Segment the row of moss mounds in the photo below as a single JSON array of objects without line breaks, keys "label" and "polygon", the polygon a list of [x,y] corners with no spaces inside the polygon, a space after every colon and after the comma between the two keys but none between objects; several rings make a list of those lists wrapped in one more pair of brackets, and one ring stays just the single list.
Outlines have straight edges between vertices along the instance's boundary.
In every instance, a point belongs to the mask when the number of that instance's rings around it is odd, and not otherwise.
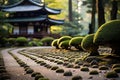
[{"label": "row of moss mounds", "polygon": [[[57,49],[58,49],[62,50],[60,49],[71,50],[74,46],[74,48],[79,50],[80,51],[85,51],[89,53],[88,57],[89,56],[98,56],[102,58],[106,58],[111,60],[107,61],[109,62],[109,64],[115,63],[119,63],[120,59],[120,42],[119,44],[120,38],[119,36],[120,32],[120,20],[113,20],[109,21],[105,23],[101,26],[99,28],[94,34],[89,34],[85,36],[72,37],[70,36],[63,36],[58,39],[53,40],[51,44],[51,45]],[[109,48],[112,50],[108,52],[110,53],[107,53],[107,55],[102,53],[104,53],[104,51],[100,50],[101,46],[103,48]]]}]

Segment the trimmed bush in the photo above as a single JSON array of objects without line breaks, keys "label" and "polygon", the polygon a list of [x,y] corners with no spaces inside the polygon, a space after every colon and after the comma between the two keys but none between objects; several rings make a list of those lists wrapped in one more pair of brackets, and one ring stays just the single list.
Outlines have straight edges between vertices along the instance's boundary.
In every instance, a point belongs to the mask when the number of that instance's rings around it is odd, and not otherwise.
[{"label": "trimmed bush", "polygon": [[78,75],[74,76],[73,75],[72,80],[82,80],[82,77]]},{"label": "trimmed bush", "polygon": [[117,72],[115,73],[120,73],[120,67],[118,68],[114,68],[113,71]]},{"label": "trimmed bush", "polygon": [[25,46],[28,42],[27,38],[23,37],[18,37],[16,40],[17,45],[20,46]]},{"label": "trimmed bush", "polygon": [[111,71],[111,72],[106,73],[105,77],[106,75],[106,78],[115,78],[119,77],[117,73],[115,71]]},{"label": "trimmed bush", "polygon": [[65,71],[63,75],[66,76],[72,76],[72,72],[70,71],[66,71],[66,73]]},{"label": "trimmed bush", "polygon": [[107,70],[110,69],[106,66],[101,66],[100,65],[99,70]]},{"label": "trimmed bush", "polygon": [[71,40],[64,40],[66,41],[62,41],[59,45],[59,48],[65,49],[69,49],[69,41]]},{"label": "trimmed bush", "polygon": [[99,74],[97,70],[92,70],[92,72],[91,70],[89,74],[92,75],[98,75]]},{"label": "trimmed bush", "polygon": [[16,38],[9,38],[8,41],[10,45],[14,46],[16,41]]},{"label": "trimmed bush", "polygon": [[45,37],[41,39],[41,43],[42,42],[44,46],[50,46],[52,42],[54,39],[53,37]]},{"label": "trimmed bush", "polygon": [[120,43],[119,40],[120,42],[120,37],[118,37],[120,33],[120,20],[113,20],[111,21],[110,21],[102,25],[97,31],[94,37],[94,38],[93,42],[98,45],[104,45],[112,48],[112,52],[111,53],[118,55],[120,55],[120,45],[119,47]]},{"label": "trimmed bush", "polygon": [[94,34],[90,34],[86,36],[85,36],[82,41],[81,44],[81,46],[84,50],[89,52],[90,54],[90,56],[95,56],[99,55],[98,50],[97,52],[98,46],[93,43]]},{"label": "trimmed bush", "polygon": [[81,44],[83,37],[76,37],[72,38],[69,42],[69,45],[72,46],[73,46],[77,49],[82,50],[81,45]]},{"label": "trimmed bush", "polygon": [[59,48],[57,43],[58,39],[56,39],[52,41],[51,46],[53,46],[57,48],[55,49],[59,49]]},{"label": "trimmed bush", "polygon": [[83,67],[79,70],[87,72],[89,71],[89,68],[87,67]]},{"label": "trimmed bush", "polygon": [[56,73],[64,73],[64,69],[58,69],[57,68]]},{"label": "trimmed bush", "polygon": [[69,40],[73,37],[67,36],[62,36],[62,37],[58,39],[57,43],[58,45],[63,41]]}]

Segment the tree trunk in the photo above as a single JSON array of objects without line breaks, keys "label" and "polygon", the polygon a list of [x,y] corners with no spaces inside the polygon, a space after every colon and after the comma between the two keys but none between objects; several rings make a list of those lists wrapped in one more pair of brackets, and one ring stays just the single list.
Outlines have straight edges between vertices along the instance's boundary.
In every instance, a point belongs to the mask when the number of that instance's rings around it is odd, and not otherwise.
[{"label": "tree trunk", "polygon": [[92,0],[92,12],[91,19],[91,23],[89,25],[89,34],[91,34],[95,32],[95,20],[96,8],[96,0]]},{"label": "tree trunk", "polygon": [[114,0],[112,1],[112,5],[111,16],[111,20],[113,20],[117,19],[117,14],[118,8],[118,4],[116,0]]},{"label": "tree trunk", "polygon": [[96,2],[97,6],[96,4],[98,15],[98,27],[99,27],[103,24],[105,23],[105,17],[104,13],[103,0],[96,0]]},{"label": "tree trunk", "polygon": [[69,0],[68,6],[69,4],[69,21],[73,21],[72,14],[72,0]]}]

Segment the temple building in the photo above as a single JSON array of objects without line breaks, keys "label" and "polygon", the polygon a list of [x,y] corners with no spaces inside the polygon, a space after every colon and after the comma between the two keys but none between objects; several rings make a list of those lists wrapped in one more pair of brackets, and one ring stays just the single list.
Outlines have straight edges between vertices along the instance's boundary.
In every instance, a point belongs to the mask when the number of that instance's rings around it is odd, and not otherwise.
[{"label": "temple building", "polygon": [[14,26],[13,28],[13,32],[11,36],[12,37],[20,37],[18,36],[30,37],[41,38],[45,36],[52,36],[51,32],[50,31],[50,27],[53,25],[62,25],[64,22],[64,20],[58,20],[50,18],[49,15],[53,15],[60,14],[61,12],[61,10],[57,9],[53,9],[48,7],[43,3],[39,0],[40,1],[39,3],[32,0],[22,0],[12,5],[2,7],[1,11],[7,12],[9,13],[9,17],[5,19],[4,18],[4,22],[12,24]]}]

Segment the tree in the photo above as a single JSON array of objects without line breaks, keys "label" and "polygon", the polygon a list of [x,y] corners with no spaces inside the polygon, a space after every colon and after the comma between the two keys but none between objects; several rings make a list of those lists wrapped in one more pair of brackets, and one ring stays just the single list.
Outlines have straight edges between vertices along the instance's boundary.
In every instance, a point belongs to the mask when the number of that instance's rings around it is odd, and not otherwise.
[{"label": "tree", "polygon": [[104,12],[103,0],[96,0],[97,7],[96,5],[97,9],[98,15],[98,27],[99,27],[103,24],[105,23],[105,19]]},{"label": "tree", "polygon": [[72,0],[69,0],[68,4],[69,8],[68,12],[69,10],[69,21],[73,21],[72,14]]},{"label": "tree", "polygon": [[117,19],[117,14],[118,8],[118,4],[116,0],[114,0],[112,1],[112,5],[111,16],[111,20],[113,20]]}]

